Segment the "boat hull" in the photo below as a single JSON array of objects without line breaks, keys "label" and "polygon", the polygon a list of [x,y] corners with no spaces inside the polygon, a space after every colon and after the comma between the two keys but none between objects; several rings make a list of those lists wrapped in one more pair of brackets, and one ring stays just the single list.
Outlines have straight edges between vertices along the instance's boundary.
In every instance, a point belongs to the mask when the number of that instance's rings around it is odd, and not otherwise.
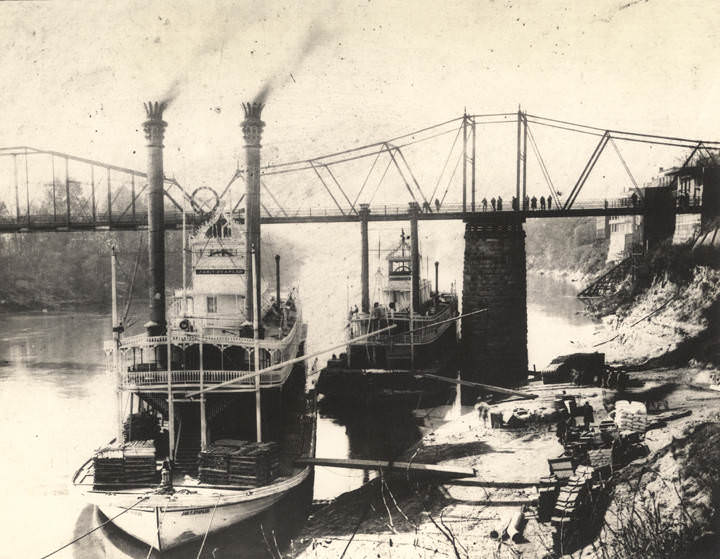
[{"label": "boat hull", "polygon": [[128,493],[116,493],[97,491],[88,492],[86,496],[113,524],[132,537],[161,551],[175,547],[203,537],[207,534],[217,532],[262,513],[283,498],[309,478],[311,470],[308,466],[292,477],[262,488],[251,490],[219,490],[213,493],[204,488],[203,494],[178,492],[172,495],[152,494],[140,504],[136,504],[144,495],[138,492]]}]

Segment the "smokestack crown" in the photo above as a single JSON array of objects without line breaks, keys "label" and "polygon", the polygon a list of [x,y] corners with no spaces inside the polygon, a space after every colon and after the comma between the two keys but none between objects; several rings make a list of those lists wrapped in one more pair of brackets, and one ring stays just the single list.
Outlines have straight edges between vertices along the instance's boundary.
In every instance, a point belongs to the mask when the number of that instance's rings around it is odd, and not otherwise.
[{"label": "smokestack crown", "polygon": [[245,114],[245,119],[242,123],[242,127],[244,138],[246,142],[246,147],[259,147],[263,129],[265,124],[261,119],[261,114],[265,104],[258,102],[251,103],[242,103]]},{"label": "smokestack crown", "polygon": [[163,147],[164,132],[167,124],[162,118],[166,105],[164,102],[148,102],[144,103],[147,119],[143,124],[144,133],[149,146]]}]

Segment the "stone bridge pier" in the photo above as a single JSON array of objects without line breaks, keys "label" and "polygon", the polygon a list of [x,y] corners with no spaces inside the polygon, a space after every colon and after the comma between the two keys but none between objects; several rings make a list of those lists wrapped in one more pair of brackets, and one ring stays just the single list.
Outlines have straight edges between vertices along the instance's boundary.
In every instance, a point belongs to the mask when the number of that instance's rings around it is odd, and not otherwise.
[{"label": "stone bridge pier", "polygon": [[[517,386],[526,382],[528,373],[525,235],[522,216],[490,214],[485,213],[465,220],[464,276],[462,298],[462,313],[483,309],[487,311],[462,319],[462,376],[464,380],[503,386]],[[463,404],[474,403],[477,391],[463,387]]]}]

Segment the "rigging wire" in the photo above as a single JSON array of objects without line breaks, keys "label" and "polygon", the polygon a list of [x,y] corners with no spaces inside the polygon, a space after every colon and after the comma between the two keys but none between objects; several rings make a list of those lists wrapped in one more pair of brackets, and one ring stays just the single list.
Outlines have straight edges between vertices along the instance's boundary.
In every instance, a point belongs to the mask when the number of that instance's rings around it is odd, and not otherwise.
[{"label": "rigging wire", "polygon": [[120,516],[128,512],[134,508],[139,504],[150,497],[150,495],[145,495],[130,507],[126,509],[87,532],[53,551],[40,558],[41,559],[46,559],[51,556],[66,548],[84,538],[115,520]]}]

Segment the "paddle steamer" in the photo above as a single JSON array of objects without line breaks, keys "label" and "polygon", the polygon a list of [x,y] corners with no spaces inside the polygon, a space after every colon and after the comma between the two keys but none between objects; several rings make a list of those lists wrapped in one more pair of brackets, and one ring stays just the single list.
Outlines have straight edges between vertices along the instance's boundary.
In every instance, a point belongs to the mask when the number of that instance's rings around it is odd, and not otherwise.
[{"label": "paddle steamer", "polygon": [[401,232],[400,242],[386,257],[386,273],[378,270],[375,293],[376,299],[370,308],[368,281],[364,276],[362,307],[350,309],[347,329],[349,340],[377,331],[378,335],[360,341],[348,343],[345,352],[332,357],[318,379],[318,389],[327,405],[333,400],[371,403],[381,401],[383,396],[397,397],[406,396],[413,399],[424,395],[428,404],[431,396],[445,397],[450,386],[421,376],[427,374],[455,377],[458,364],[458,339],[456,327],[458,314],[458,300],[454,287],[448,292],[440,292],[438,286],[438,262],[435,263],[435,287],[433,291],[430,281],[421,277],[421,257],[418,245],[417,216],[412,219],[411,238]]},{"label": "paddle steamer", "polygon": [[279,256],[274,298],[260,274],[260,199],[259,164],[262,104],[246,104],[243,126],[247,156],[246,212],[243,219],[217,206],[197,227],[187,243],[192,254],[192,283],[177,291],[165,310],[162,143],[164,131],[163,104],[146,105],[148,120],[143,124],[148,142],[150,318],[142,334],[124,337],[113,305],[114,339],[106,344],[109,368],[116,379],[119,415],[116,439],[99,450],[76,472],[72,482],[112,522],[127,533],[161,551],[218,531],[262,512],[290,493],[306,492],[308,504],[312,494],[313,467],[294,463],[298,458],[314,456],[316,419],[313,393],[306,390],[304,348],[307,331],[297,296],[280,297]]}]

